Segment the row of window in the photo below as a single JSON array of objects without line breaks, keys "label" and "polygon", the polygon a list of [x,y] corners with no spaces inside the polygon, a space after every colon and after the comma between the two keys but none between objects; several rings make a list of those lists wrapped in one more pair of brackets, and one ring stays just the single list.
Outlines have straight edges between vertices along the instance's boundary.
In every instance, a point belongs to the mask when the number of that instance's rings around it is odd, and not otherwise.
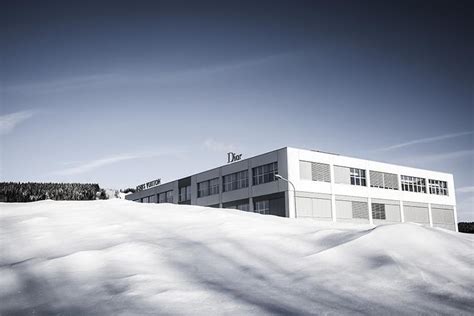
[{"label": "row of window", "polygon": [[247,201],[246,203],[242,203],[226,207],[227,208],[231,209],[235,209],[248,212],[250,211],[249,204]]},{"label": "row of window", "polygon": [[[263,214],[270,214],[270,200],[262,200],[260,201],[254,201],[253,206],[254,204],[254,207],[253,212]],[[235,209],[248,212],[250,211],[250,205],[248,201],[244,202],[241,202],[237,204],[229,206],[224,207],[230,209]]]},{"label": "row of window", "polygon": [[[278,174],[278,166],[277,162],[272,163],[253,168],[252,171],[253,178],[252,179],[252,184],[257,185],[271,182],[276,180],[275,175]],[[248,170],[244,170],[242,171],[223,176],[223,191],[226,192],[249,187],[249,179]],[[209,179],[198,183],[198,197],[203,197],[220,193],[219,192],[219,178]]]},{"label": "row of window", "polygon": [[[262,201],[254,201],[254,211],[252,212],[263,214],[270,214],[270,200],[264,200]],[[173,197],[172,190],[161,193],[158,194],[158,203],[173,203]],[[231,209],[235,209],[248,212],[250,211],[250,206],[248,202],[243,202],[238,204],[226,207]],[[187,198],[191,198],[187,193],[190,186],[186,186],[179,189],[183,189],[183,194],[180,194],[180,202],[187,201]],[[145,203],[155,203],[154,196],[148,196],[134,201]]]},{"label": "row of window", "polygon": [[430,194],[445,195],[447,196],[448,194],[447,182],[445,181],[429,179],[429,190]]},{"label": "row of window", "polygon": [[426,193],[426,180],[423,178],[401,175],[401,186],[403,191]]},{"label": "row of window", "polygon": [[223,191],[226,192],[248,187],[249,184],[248,179],[248,170],[243,170],[243,171],[223,176]]},{"label": "row of window", "polygon": [[[335,178],[337,183],[346,183],[358,186],[367,186],[366,170],[357,168],[335,166]],[[329,170],[329,165],[325,164],[315,163],[300,161],[300,175],[302,180],[308,180],[330,182],[330,177],[327,175]],[[399,190],[398,177],[396,174],[374,171],[370,170],[370,187]],[[400,175],[401,191],[427,193],[426,183],[426,179],[412,176]],[[448,195],[447,182],[445,181],[429,179],[429,193],[439,195]],[[309,176],[311,170],[311,177]]]},{"label": "row of window", "polygon": [[[244,170],[242,171],[223,176],[223,192],[226,192],[249,187],[249,179],[248,170]],[[278,174],[278,166],[277,162],[264,165],[252,169],[253,179],[253,185],[257,185],[274,181],[276,180],[275,175]],[[197,183],[197,196],[202,197],[219,194],[220,190],[219,182],[219,178],[215,178]],[[179,187],[178,202],[186,202],[191,200],[191,185]],[[158,203],[173,203],[173,191],[169,191],[158,194]],[[155,203],[154,198],[157,196],[143,197],[140,202],[149,203]]]}]

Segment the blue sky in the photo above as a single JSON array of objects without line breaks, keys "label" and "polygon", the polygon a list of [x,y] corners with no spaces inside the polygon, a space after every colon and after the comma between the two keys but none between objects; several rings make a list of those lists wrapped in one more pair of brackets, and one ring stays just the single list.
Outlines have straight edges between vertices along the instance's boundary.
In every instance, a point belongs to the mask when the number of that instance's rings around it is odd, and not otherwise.
[{"label": "blue sky", "polygon": [[96,182],[105,187],[126,188],[159,177],[165,181],[226,163],[226,151],[233,150],[249,156],[285,146],[311,148],[363,158],[454,173],[460,220],[474,221],[474,176],[473,54],[471,9],[467,2],[352,2],[337,1],[259,2],[224,3],[173,1],[95,2],[7,1],[2,10],[0,94],[1,180],[6,181],[63,181]]}]

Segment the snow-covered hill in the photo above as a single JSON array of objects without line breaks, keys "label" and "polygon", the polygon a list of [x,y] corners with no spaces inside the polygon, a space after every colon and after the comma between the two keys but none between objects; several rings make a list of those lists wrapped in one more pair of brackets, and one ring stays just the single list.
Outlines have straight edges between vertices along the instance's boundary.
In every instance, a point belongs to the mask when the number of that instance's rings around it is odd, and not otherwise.
[{"label": "snow-covered hill", "polygon": [[106,201],[63,202],[47,201],[24,204],[1,204],[0,257],[0,314],[48,314],[121,315],[168,314],[217,315],[221,314],[248,315],[276,314],[285,315],[324,314],[427,314],[466,315],[474,313],[474,261],[473,236],[409,224],[380,226],[376,228],[281,218],[237,211],[165,204],[140,204],[117,199]]}]

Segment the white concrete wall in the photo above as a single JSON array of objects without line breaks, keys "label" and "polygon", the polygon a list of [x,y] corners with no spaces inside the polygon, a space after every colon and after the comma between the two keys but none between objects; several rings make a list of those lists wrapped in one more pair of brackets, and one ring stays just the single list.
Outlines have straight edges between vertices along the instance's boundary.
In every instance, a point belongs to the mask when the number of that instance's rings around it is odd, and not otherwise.
[{"label": "white concrete wall", "polygon": [[[457,231],[457,221],[455,191],[453,175],[446,173],[426,170],[390,164],[366,160],[319,152],[294,148],[287,148],[288,166],[288,179],[294,183],[297,192],[315,192],[336,195],[342,195],[375,199],[396,200],[403,206],[403,201],[423,203],[427,205],[436,204],[448,205],[454,208],[455,225]],[[331,183],[313,181],[301,179],[299,172],[300,160],[304,161],[324,163],[331,165]],[[363,169],[366,171],[367,186],[357,186],[348,184],[336,183],[334,178],[334,166],[340,166]],[[370,181],[369,170],[397,174],[399,181],[399,190],[394,190],[370,187]],[[400,175],[404,175],[425,178],[427,193],[406,192],[401,190]],[[448,185],[448,196],[429,194],[429,186],[428,179],[433,179],[447,181]],[[294,207],[290,202],[289,208],[290,217],[296,217]],[[337,208],[333,211],[333,215],[336,219]],[[401,211],[401,220],[404,221],[403,211]]]}]

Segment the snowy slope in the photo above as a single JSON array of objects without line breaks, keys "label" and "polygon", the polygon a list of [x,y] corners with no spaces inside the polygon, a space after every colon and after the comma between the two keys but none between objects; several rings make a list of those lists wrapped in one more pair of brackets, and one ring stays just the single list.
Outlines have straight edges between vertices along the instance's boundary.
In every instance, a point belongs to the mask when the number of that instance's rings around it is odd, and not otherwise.
[{"label": "snowy slope", "polygon": [[0,315],[32,313],[47,314],[129,315],[133,314],[254,315],[275,314],[286,315],[309,314],[427,314],[466,315],[474,313],[474,265],[473,236],[409,224],[380,226],[376,228],[281,218],[237,211],[165,204],[142,204],[117,199],[106,201],[68,202],[46,201],[24,204],[0,204]]}]

